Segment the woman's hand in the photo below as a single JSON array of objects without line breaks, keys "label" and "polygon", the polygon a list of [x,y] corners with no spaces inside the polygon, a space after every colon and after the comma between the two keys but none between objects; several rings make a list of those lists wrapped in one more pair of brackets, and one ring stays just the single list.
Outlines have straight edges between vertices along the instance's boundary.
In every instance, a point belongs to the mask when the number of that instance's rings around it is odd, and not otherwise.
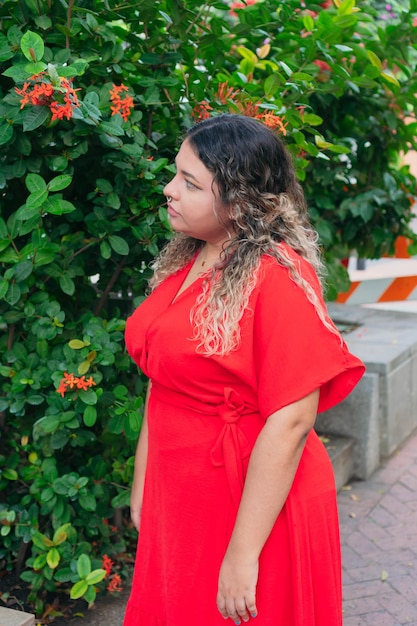
[{"label": "woman's hand", "polygon": [[237,624],[249,621],[250,617],[256,617],[257,613],[256,600],[256,588],[259,568],[258,561],[231,555],[229,551],[227,551],[220,569],[217,599],[217,605],[220,613],[225,619],[230,618]]}]

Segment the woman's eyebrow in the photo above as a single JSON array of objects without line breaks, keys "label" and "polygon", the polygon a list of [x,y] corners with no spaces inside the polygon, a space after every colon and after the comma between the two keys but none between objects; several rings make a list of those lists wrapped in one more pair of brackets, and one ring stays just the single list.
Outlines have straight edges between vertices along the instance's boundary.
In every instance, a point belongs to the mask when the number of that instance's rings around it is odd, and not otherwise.
[{"label": "woman's eyebrow", "polygon": [[182,169],[178,170],[178,165],[177,167],[176,159],[175,162],[177,170],[178,171],[184,176],[191,178],[196,182],[199,183],[199,180],[191,173],[187,171]]}]

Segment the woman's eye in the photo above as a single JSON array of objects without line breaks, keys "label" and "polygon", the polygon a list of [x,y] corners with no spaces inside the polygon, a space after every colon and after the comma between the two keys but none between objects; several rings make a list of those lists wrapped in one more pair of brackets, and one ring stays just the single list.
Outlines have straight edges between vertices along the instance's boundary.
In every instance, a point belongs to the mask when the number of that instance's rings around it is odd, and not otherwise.
[{"label": "woman's eye", "polygon": [[187,188],[191,189],[195,189],[197,188],[196,185],[195,185],[190,181],[186,179],[185,181]]}]

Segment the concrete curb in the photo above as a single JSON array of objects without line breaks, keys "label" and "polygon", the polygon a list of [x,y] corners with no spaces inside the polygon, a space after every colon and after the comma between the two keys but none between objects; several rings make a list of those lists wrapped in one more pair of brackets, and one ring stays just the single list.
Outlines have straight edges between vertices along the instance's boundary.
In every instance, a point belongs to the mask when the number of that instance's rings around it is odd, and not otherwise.
[{"label": "concrete curb", "polygon": [[35,616],[31,614],[24,612],[6,608],[0,607],[0,626],[35,626]]}]

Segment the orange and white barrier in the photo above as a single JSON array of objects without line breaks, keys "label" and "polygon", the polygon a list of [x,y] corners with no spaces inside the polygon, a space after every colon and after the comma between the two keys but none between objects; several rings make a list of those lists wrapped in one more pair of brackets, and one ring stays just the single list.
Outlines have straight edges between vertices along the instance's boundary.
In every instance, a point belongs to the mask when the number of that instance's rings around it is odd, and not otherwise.
[{"label": "orange and white barrier", "polygon": [[406,300],[417,301],[417,259],[413,258],[388,258],[377,261],[367,261],[367,267],[363,270],[349,270],[351,285],[347,292],[339,294],[336,302],[357,305],[383,302],[402,301]]}]

